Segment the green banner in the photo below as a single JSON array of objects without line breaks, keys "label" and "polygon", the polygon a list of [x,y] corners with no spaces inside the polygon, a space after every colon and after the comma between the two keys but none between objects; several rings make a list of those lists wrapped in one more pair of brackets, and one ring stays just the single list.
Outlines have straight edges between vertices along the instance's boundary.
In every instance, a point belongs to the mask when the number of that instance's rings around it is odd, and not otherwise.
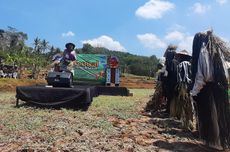
[{"label": "green banner", "polygon": [[105,74],[107,63],[107,57],[106,55],[94,54],[77,54],[76,57],[76,64],[74,67],[74,80],[79,81],[92,81],[97,82],[103,84],[105,84],[106,78],[105,79]]}]

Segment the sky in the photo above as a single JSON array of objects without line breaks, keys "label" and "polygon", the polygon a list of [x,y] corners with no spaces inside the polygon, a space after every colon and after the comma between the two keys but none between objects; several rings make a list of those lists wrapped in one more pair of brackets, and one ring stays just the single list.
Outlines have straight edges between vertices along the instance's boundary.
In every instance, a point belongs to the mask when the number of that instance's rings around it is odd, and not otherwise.
[{"label": "sky", "polygon": [[166,48],[170,44],[177,45],[179,50],[183,50],[192,51],[192,43],[194,35],[198,32],[205,31],[209,29],[213,29],[214,33],[229,43],[230,37],[230,22],[227,16],[230,15],[230,0],[180,0],[91,0],[17,0],[0,0],[0,29],[5,29],[9,26],[13,27],[22,32],[27,33],[28,37],[26,44],[32,47],[33,41],[36,37],[47,40],[50,45],[64,49],[65,43],[70,42],[75,43],[77,48],[82,48],[84,43],[88,43],[95,47],[104,47],[113,50],[127,52],[133,54],[145,56],[155,55],[158,57],[162,57]]}]

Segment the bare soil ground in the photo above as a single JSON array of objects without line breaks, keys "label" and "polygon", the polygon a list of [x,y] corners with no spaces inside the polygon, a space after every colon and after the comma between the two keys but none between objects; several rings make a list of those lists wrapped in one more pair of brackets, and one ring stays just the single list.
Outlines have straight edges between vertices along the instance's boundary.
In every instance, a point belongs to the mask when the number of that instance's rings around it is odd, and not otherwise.
[{"label": "bare soil ground", "polygon": [[[83,107],[73,108],[46,108],[23,104],[18,108],[15,107],[15,92],[0,92],[0,152],[17,151],[21,152],[50,151],[54,152],[63,151],[68,152],[77,151],[88,152],[86,151],[99,152],[103,151],[128,152],[150,152],[154,151],[159,152],[171,151],[202,152],[217,151],[206,147],[197,138],[195,133],[182,130],[180,121],[168,118],[162,113],[157,113],[153,118],[148,114],[143,112],[143,109],[150,97],[149,96],[153,93],[153,89],[129,89],[134,95],[129,97],[111,96],[100,96],[95,98],[87,111],[80,110]],[[140,88],[140,84],[136,82],[137,81],[131,80],[129,82],[134,81],[130,86],[134,87],[135,83]],[[152,80],[145,86],[153,86]],[[142,83],[147,80],[139,80]]]},{"label": "bare soil ground", "polygon": [[130,88],[147,89],[153,89],[155,85],[155,80],[147,77],[133,76],[126,75],[126,76],[121,77],[120,83],[122,83],[119,85]]},{"label": "bare soil ground", "polygon": [[25,86],[34,85],[46,84],[46,81],[44,80],[38,80],[22,79],[14,79],[4,78],[0,78],[0,91],[15,91],[16,86],[21,86],[21,85]]},{"label": "bare soil ground", "polygon": [[[155,84],[155,81],[152,79],[148,79],[147,77],[131,76],[122,76],[120,82],[120,86],[123,86],[128,88],[143,89],[153,89]],[[46,84],[46,80],[44,79],[35,80],[31,79],[16,79],[0,78],[0,91],[15,91],[16,86],[27,85],[25,86],[34,85],[39,85]]]}]

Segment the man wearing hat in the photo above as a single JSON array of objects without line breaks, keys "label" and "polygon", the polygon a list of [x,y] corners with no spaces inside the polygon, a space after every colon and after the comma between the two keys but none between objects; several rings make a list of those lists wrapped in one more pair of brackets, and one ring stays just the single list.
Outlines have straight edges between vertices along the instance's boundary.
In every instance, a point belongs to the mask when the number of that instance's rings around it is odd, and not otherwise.
[{"label": "man wearing hat", "polygon": [[75,46],[73,43],[67,43],[65,46],[66,48],[63,53],[63,57],[61,61],[61,70],[68,70],[68,67],[71,66],[76,59],[75,55],[76,55],[74,50]]}]

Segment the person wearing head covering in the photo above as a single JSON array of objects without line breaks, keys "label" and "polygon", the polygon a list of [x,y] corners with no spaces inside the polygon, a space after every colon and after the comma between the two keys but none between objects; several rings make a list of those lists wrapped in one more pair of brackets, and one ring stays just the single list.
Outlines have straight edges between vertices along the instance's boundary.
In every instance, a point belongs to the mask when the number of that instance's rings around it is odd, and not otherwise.
[{"label": "person wearing head covering", "polygon": [[166,107],[166,113],[169,114],[170,114],[170,104],[172,100],[175,93],[174,90],[177,83],[177,68],[178,62],[175,55],[176,55],[176,51],[177,47],[173,45],[169,45],[165,52],[164,56],[166,60],[165,63],[167,74],[166,79],[165,77],[163,84],[164,82],[164,87],[166,99],[167,102]]},{"label": "person wearing head covering", "polygon": [[[63,56],[61,60],[61,63],[60,67],[61,71],[65,71],[65,70],[69,71],[73,64],[73,63],[76,59],[76,55],[74,50],[75,46],[73,43],[67,43],[65,46],[66,48],[63,53]],[[68,68],[69,66],[69,70]]]},{"label": "person wearing head covering", "polygon": [[75,50],[74,52],[75,45],[72,43],[68,43],[65,45],[66,47],[65,51],[64,49],[63,57],[66,62],[71,61],[75,61],[76,57],[75,56]]},{"label": "person wearing head covering", "polygon": [[190,59],[191,61],[191,56],[186,50],[182,50],[182,51],[176,53],[176,57],[178,62],[177,69],[177,84],[175,88],[175,92],[174,97],[171,103],[170,108],[170,116],[173,117],[177,117],[177,118],[182,120],[182,125],[185,129],[192,130],[193,128],[192,124],[193,118],[193,107],[192,103],[190,99],[190,95],[191,81],[191,66]]},{"label": "person wearing head covering", "polygon": [[193,87],[191,91],[191,95],[192,95],[197,107],[198,123],[198,128],[200,136],[208,146],[213,147],[219,149],[224,148],[230,148],[230,108],[228,96],[228,82],[226,72],[225,62],[230,60],[230,50],[223,41],[212,33],[212,31],[208,31],[203,33],[197,33],[194,38],[193,42],[192,65],[192,73]]}]

